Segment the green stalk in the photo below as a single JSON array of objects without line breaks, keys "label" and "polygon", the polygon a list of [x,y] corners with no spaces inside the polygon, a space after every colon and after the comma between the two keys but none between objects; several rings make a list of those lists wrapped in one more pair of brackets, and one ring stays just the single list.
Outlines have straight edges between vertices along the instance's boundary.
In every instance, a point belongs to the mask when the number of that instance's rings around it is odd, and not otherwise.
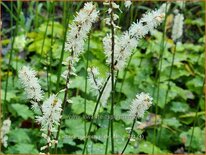
[{"label": "green stalk", "polygon": [[[189,145],[188,149],[188,153],[190,153],[191,149],[191,146],[194,134],[194,130],[198,116],[198,112],[200,108],[200,105],[199,102],[196,110],[195,117],[193,121],[192,133]],[[203,80],[202,90],[206,91],[205,90],[204,88],[205,86],[206,79]],[[206,97],[206,93],[205,96],[203,97]]]},{"label": "green stalk", "polygon": [[39,1],[36,1],[36,8],[35,15],[35,19],[34,24],[35,22],[35,28],[38,28],[38,22],[39,20],[38,19],[39,15],[38,17],[39,12],[38,14],[38,9]]},{"label": "green stalk", "polygon": [[132,127],[130,131],[128,139],[121,153],[121,155],[123,154],[127,147],[130,141],[132,135],[132,131],[133,132],[136,121],[137,117],[137,113],[133,121]]},{"label": "green stalk", "polygon": [[[188,155],[191,151],[191,146],[194,134],[194,130],[198,116],[197,113],[198,115],[199,107],[199,103],[196,110],[194,121],[193,119],[192,135],[191,136],[189,145],[188,150]],[[203,85],[204,85],[204,84],[203,83]]]},{"label": "green stalk", "polygon": [[[45,32],[43,38],[43,42],[41,48],[41,56],[39,60],[39,62],[41,62],[43,51],[46,37],[49,23],[49,20],[51,12],[51,8],[48,6],[49,4],[47,6],[48,11],[49,10],[47,22]],[[50,9],[48,9],[48,8],[49,8]]]},{"label": "green stalk", "polygon": [[127,73],[127,69],[128,69],[131,62],[132,58],[134,54],[133,52],[132,55],[130,57],[126,67],[124,71],[123,78],[122,82],[121,83],[120,90],[118,96],[118,101],[117,99],[118,102],[116,103],[119,103],[121,95],[122,90],[126,77]]},{"label": "green stalk", "polygon": [[11,6],[12,10],[9,9],[3,2],[0,2],[0,3],[9,13],[12,19],[13,17],[17,23],[18,21],[19,23],[18,19],[19,21],[19,16],[18,12],[16,17],[13,12],[12,9],[13,11],[13,3],[12,5],[13,1],[11,1],[11,4],[12,8]]},{"label": "green stalk", "polygon": [[[88,72],[87,72],[89,60],[88,61],[89,57],[90,43],[90,33],[88,36],[88,47],[86,53],[86,61],[85,72],[86,70],[85,79],[85,95],[87,94],[87,86],[88,82],[87,78],[88,76]],[[86,96],[84,99],[84,113],[86,116],[86,103],[87,101]],[[85,137],[86,135],[86,129],[87,131],[86,126],[86,119],[84,122],[84,127]]]},{"label": "green stalk", "polygon": [[60,59],[58,67],[57,75],[56,90],[58,93],[59,89],[61,75],[62,63],[64,55],[65,41],[66,43],[67,32],[69,20],[70,14],[68,14],[68,10],[69,10],[71,9],[67,7],[67,3],[68,2],[64,1],[64,11],[63,24],[65,28],[64,30],[64,34],[62,46]]},{"label": "green stalk", "polygon": [[96,103],[95,108],[92,115],[92,120],[91,120],[89,128],[87,134],[84,144],[84,146],[82,154],[84,154],[86,150],[86,148],[88,141],[88,137],[90,134],[93,122],[94,122],[94,118],[99,104],[100,102],[100,100],[102,96],[104,90],[107,84],[110,77],[110,75],[109,75],[106,80],[106,81],[103,86],[102,89],[103,90],[101,90]]},{"label": "green stalk", "polygon": [[[15,36],[16,36],[18,31],[16,30],[18,30],[19,22],[19,16],[21,8],[21,4],[23,3],[19,2],[18,5],[19,3],[17,11],[17,18],[15,32],[13,33],[12,31],[12,40],[9,59],[8,66],[8,68],[6,76],[5,92],[4,99],[4,106],[5,108],[7,96],[8,86],[9,77],[9,73],[11,69],[11,65],[14,47],[12,46],[14,46]],[[12,6],[12,11],[13,9],[13,2],[11,2]],[[2,2],[1,4],[3,4]]]},{"label": "green stalk", "polygon": [[[66,106],[68,93],[69,88],[68,90],[68,85],[70,82],[71,69],[72,65],[70,60],[67,70],[68,70],[68,73],[66,78],[65,91],[63,100],[62,105],[63,105],[61,113],[61,116],[63,115],[64,110]],[[56,140],[58,141],[59,137],[59,135],[61,127],[62,121],[62,117],[61,117],[59,123],[57,133],[55,139]],[[55,152],[57,155],[57,142],[55,145]],[[72,58],[74,53],[74,52],[72,50],[71,55]]]},{"label": "green stalk", "polygon": [[171,85],[170,87],[170,83],[172,75],[172,74],[174,63],[176,51],[176,43],[174,49],[172,56],[172,59],[171,66],[168,78],[167,89],[165,97],[165,101],[163,107],[162,120],[161,118],[160,130],[158,135],[157,142],[158,144],[161,135],[163,122],[165,111],[166,107],[165,109],[165,104],[166,106],[168,96],[170,89]]},{"label": "green stalk", "polygon": [[[161,74],[160,74],[158,78],[158,73],[160,73],[161,73],[162,66],[162,60],[164,52],[165,46],[166,46],[164,42],[165,41],[166,29],[166,21],[168,13],[166,12],[164,13],[166,14],[165,19],[163,25],[163,29],[164,29],[162,38],[160,46],[161,48],[160,52],[161,52],[159,57],[158,66],[159,72],[158,71],[158,69],[155,76],[155,82],[157,89],[157,101],[155,105],[155,127],[157,122],[157,117],[156,117],[158,112],[158,108],[157,104],[158,106],[159,96],[160,82],[160,78]],[[153,143],[152,154],[154,154],[154,147],[156,144],[156,129],[154,126],[154,130]],[[154,96],[155,94],[155,90],[154,88],[153,95]],[[166,5],[167,8],[168,4],[168,2]]]},{"label": "green stalk", "polygon": [[54,42],[53,38],[54,28],[54,19],[55,11],[54,7],[55,5],[54,3],[56,2],[51,2],[51,7],[50,5],[51,9],[52,23],[51,40],[51,46],[49,52],[48,60],[47,73],[47,80],[48,92],[48,96],[50,96],[51,92],[52,85],[51,78],[50,73],[51,75],[51,68],[53,56],[52,57],[52,52],[53,48],[52,47]]},{"label": "green stalk", "polygon": [[110,8],[112,9],[111,14],[111,31],[112,37],[111,39],[112,43],[112,47],[111,62],[111,109],[110,113],[111,119],[110,117],[111,125],[110,123],[111,127],[111,153],[114,154],[114,143],[113,128],[113,123],[114,119],[113,121],[114,117],[113,119],[114,113],[114,97],[115,93],[114,80],[114,42],[115,44],[114,39],[114,27],[112,23],[113,21],[113,9],[111,1],[110,2]]},{"label": "green stalk", "polygon": [[107,154],[108,149],[109,139],[110,131],[111,121],[109,120],[108,128],[107,133],[106,141],[105,154]]}]

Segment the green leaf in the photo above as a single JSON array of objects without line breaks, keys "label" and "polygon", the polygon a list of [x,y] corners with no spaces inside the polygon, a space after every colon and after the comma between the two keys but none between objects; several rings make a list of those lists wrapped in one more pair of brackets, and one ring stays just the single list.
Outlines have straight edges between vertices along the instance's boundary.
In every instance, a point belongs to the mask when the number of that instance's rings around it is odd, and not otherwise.
[{"label": "green leaf", "polygon": [[[151,143],[152,142],[147,141],[143,141],[141,142],[140,142],[139,146],[137,150],[138,150],[138,154],[139,153],[141,152],[142,153],[152,154],[153,153],[158,154],[169,153],[164,151],[163,151],[159,148]],[[154,153],[153,150],[153,146],[154,148]]]},{"label": "green leaf", "polygon": [[19,143],[30,143],[31,141],[30,136],[28,134],[29,130],[25,129],[24,129],[18,128],[20,129],[15,129],[10,131],[9,136],[9,140],[10,142]]},{"label": "green leaf", "polygon": [[183,113],[188,111],[189,109],[189,105],[183,102],[172,102],[171,105],[172,103],[171,109],[172,111],[177,112],[182,112]]},{"label": "green leaf", "polygon": [[177,128],[181,126],[180,122],[178,121],[180,120],[178,120],[174,117],[170,118],[168,118],[163,120],[163,123],[169,126],[171,126]]},{"label": "green leaf", "polygon": [[[84,105],[85,99],[79,96],[74,96],[76,97],[72,97],[71,99],[73,103],[72,104],[72,109],[75,114],[80,114],[84,112]],[[91,100],[87,100],[86,103],[86,114],[91,115],[92,115],[96,104],[95,102]]]},{"label": "green leaf", "polygon": [[16,154],[16,153],[21,154],[37,154],[39,153],[37,149],[36,150],[35,145],[32,144],[21,143],[17,144],[8,148],[9,149],[5,152],[9,154],[13,153]]},{"label": "green leaf", "polygon": [[47,26],[47,22],[44,23],[40,25],[39,30],[40,32],[45,33],[46,29],[46,26],[47,28],[47,35],[51,35],[52,33],[52,26],[53,28],[53,35],[54,37],[63,38],[63,31],[64,29],[62,25],[58,22],[53,22],[53,24],[51,20],[50,22],[49,20],[48,27]]},{"label": "green leaf", "polygon": [[198,94],[202,94],[202,91],[204,78],[199,76],[196,76],[196,77],[188,81],[186,84],[189,89],[190,90],[191,90],[197,93]]},{"label": "green leaf", "polygon": [[[79,89],[83,92],[85,92],[85,78],[81,76],[77,76],[73,79],[72,80],[72,81],[69,87],[73,89],[76,88],[74,89]],[[87,86],[87,90],[88,92],[91,88],[89,84]]]},{"label": "green leaf", "polygon": [[[67,128],[66,127],[65,133],[67,134],[68,138],[75,139],[79,139],[84,140],[85,138],[84,124],[84,120],[80,118],[82,117],[78,116],[80,117],[77,116],[76,118],[70,118],[66,120],[65,119],[65,124]],[[87,132],[90,124],[88,121],[86,124]],[[95,126],[93,125],[91,132],[94,131],[95,127],[94,129]]]},{"label": "green leaf", "polygon": [[30,110],[29,110],[28,106],[16,103],[17,104],[11,104],[11,108],[15,111],[18,116],[20,116],[25,120],[29,118],[34,118],[34,115],[32,111]]},{"label": "green leaf", "polygon": [[[193,149],[197,151],[201,151],[203,152],[205,151],[204,136],[203,137],[204,133],[205,135],[204,130],[202,130],[198,127],[194,127],[194,134],[193,131],[193,129],[193,128],[192,128],[185,132],[183,132],[180,134],[180,138],[182,142],[187,148],[191,147],[191,149]],[[190,146],[191,137],[192,139],[191,145]],[[192,137],[192,132],[193,133],[193,135]]]}]

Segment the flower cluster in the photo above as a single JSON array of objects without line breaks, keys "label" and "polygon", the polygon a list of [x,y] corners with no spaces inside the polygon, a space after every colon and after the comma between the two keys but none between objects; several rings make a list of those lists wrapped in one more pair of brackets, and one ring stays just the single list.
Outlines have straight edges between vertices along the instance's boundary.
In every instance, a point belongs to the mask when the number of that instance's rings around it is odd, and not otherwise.
[{"label": "flower cluster", "polygon": [[[119,37],[115,36],[114,58],[115,62],[115,66],[114,66],[116,70],[119,70],[124,68],[126,61],[128,58],[132,53],[132,51],[138,44],[139,39],[140,39],[150,32],[152,32],[162,21],[164,19],[165,13],[167,10],[167,6],[168,5],[164,4],[157,10],[155,10],[147,13],[143,15],[143,17],[138,21],[130,26],[129,30],[125,32]],[[108,35],[103,39],[104,51],[105,54],[107,58],[106,62],[110,64],[111,54],[111,37],[112,36]]]},{"label": "flower cluster", "polygon": [[1,129],[1,141],[4,147],[7,147],[8,145],[7,140],[8,142],[8,138],[7,134],[9,133],[11,124],[11,120],[9,118],[5,120],[4,119]]},{"label": "flower cluster", "polygon": [[[100,94],[102,89],[103,89],[104,84],[106,81],[101,77],[100,76],[99,70],[95,67],[90,67],[92,68],[88,68],[88,80],[90,84],[92,89],[94,90],[92,91],[99,94],[96,95],[99,95]],[[105,87],[102,93],[102,95],[100,99],[100,103],[101,103],[103,107],[105,107],[107,103],[107,101],[110,95],[111,91],[111,78],[109,78]]]},{"label": "flower cluster", "polygon": [[56,131],[56,127],[59,123],[61,117],[62,105],[62,101],[55,96],[57,95],[51,95],[48,99],[44,101],[42,105],[39,102],[42,100],[43,96],[43,92],[37,78],[36,77],[36,72],[28,67],[24,67],[19,72],[19,77],[28,95],[28,98],[32,100],[31,102],[32,104],[33,110],[40,109],[42,113],[41,114],[36,116],[36,121],[41,125],[42,137],[46,139],[48,145],[42,147],[41,150],[43,150],[51,146],[53,144],[58,142],[56,141],[51,139],[53,133],[53,136]]},{"label": "flower cluster", "polygon": [[19,77],[21,81],[22,85],[23,84],[25,91],[27,94],[27,98],[32,100],[31,103],[33,104],[32,107],[33,109],[37,109],[38,107],[38,106],[37,102],[41,101],[43,97],[43,90],[42,92],[41,87],[38,80],[36,76],[36,72],[28,67],[24,66],[23,66],[21,70],[19,72]]},{"label": "flower cluster", "polygon": [[79,11],[72,24],[70,25],[69,26],[70,29],[67,34],[67,39],[65,45],[65,50],[67,51],[71,51],[72,61],[76,62],[78,61],[78,57],[83,51],[84,42],[92,26],[92,24],[96,22],[97,21],[99,12],[96,9],[95,5],[92,4],[92,2],[87,2],[89,3],[85,3],[84,8]]},{"label": "flower cluster", "polygon": [[90,84],[92,89],[93,89],[94,92],[100,92],[101,89],[103,85],[103,78],[100,77],[100,75],[99,70],[95,67],[90,67],[92,68],[88,68],[88,80]]},{"label": "flower cluster", "polygon": [[[36,120],[40,125],[41,123],[41,129],[43,132],[42,136],[46,139],[48,144],[51,146],[55,141],[53,140],[51,140],[51,135],[57,132],[56,127],[59,123],[61,116],[62,107],[61,109],[62,103],[62,101],[55,96],[57,95],[51,95],[48,99],[44,101],[41,107],[42,107],[43,115],[41,116],[36,116]],[[47,146],[45,146],[40,149],[43,150],[47,148]]]},{"label": "flower cluster", "polygon": [[130,7],[132,4],[133,3],[129,0],[125,0],[124,5],[126,8],[130,8]]},{"label": "flower cluster", "polygon": [[142,118],[144,115],[145,111],[149,109],[149,108],[152,104],[152,100],[154,100],[148,95],[150,94],[142,93],[144,92],[141,93],[136,95],[136,97],[132,102],[131,106],[130,107],[130,116],[134,118]]},{"label": "flower cluster", "polygon": [[184,18],[183,14],[178,13],[174,18],[174,22],[172,30],[172,37],[173,41],[175,41],[176,42],[180,37],[181,39],[181,37],[183,33],[183,28]]},{"label": "flower cluster", "polygon": [[115,20],[116,22],[118,18],[119,20],[119,16],[113,12],[117,9],[120,11],[121,11],[119,7],[119,5],[118,5],[114,2],[106,2],[102,4],[107,5],[109,5],[110,6],[107,12],[108,12],[109,16],[108,17],[104,19],[107,25],[113,25],[114,28],[121,28],[119,27],[115,24]]},{"label": "flower cluster", "polygon": [[100,103],[101,103],[103,107],[106,107],[108,99],[111,93],[112,87],[111,89],[112,80],[111,82],[111,78],[110,76],[105,87],[102,93],[102,95],[100,99]]}]

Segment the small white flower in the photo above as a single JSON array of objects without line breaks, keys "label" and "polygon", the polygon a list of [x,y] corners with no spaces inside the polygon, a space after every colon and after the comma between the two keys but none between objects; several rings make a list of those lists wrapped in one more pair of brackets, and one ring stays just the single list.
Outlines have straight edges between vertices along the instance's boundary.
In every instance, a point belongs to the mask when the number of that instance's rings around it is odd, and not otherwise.
[{"label": "small white flower", "polygon": [[8,119],[4,120],[1,128],[1,141],[4,147],[7,147],[8,145],[8,144],[7,142],[8,138],[7,134],[10,132],[11,121],[8,117]]},{"label": "small white flower", "polygon": [[126,8],[130,8],[130,7],[132,3],[130,0],[125,0],[125,3],[124,4]]},{"label": "small white flower", "polygon": [[115,9],[119,9],[119,5],[117,5],[117,4],[113,2],[111,3],[113,8]]},{"label": "small white flower", "polygon": [[[21,81],[21,83],[22,83],[27,94],[27,98],[38,102],[41,100],[42,100],[43,96],[43,90],[42,92],[41,87],[38,80],[36,76],[36,72],[28,67],[24,66],[23,66],[21,70],[19,72],[19,77]],[[33,108],[36,108],[36,104],[35,105],[34,103]]]},{"label": "small white flower", "polygon": [[[110,9],[109,7],[107,11],[109,15],[108,17],[104,19],[106,24],[110,26],[112,24],[115,29],[118,28],[119,30],[120,27],[115,24],[115,21],[120,18],[119,17],[118,15],[114,13],[114,10],[117,9],[121,12],[121,11],[118,4],[117,4],[113,2],[111,2],[111,4]],[[110,5],[110,3],[102,3],[105,5]],[[112,14],[113,17],[111,19],[111,12]],[[112,12],[113,10],[113,14]]]},{"label": "small white flower", "polygon": [[149,109],[149,108],[152,104],[152,99],[153,101],[152,97],[148,96],[150,95],[145,93],[142,92],[142,93],[136,95],[136,97],[132,102],[131,106],[130,107],[130,116],[134,118],[136,117],[138,118],[142,118],[144,115],[145,111]]},{"label": "small white flower", "polygon": [[70,51],[72,52],[71,56],[73,61],[76,62],[78,61],[78,56],[83,52],[84,48],[84,42],[87,37],[87,35],[89,32],[92,26],[92,24],[96,22],[98,18],[99,13],[96,9],[95,5],[92,4],[92,2],[87,2],[89,3],[85,3],[84,8],[80,10],[75,18],[73,23],[69,25],[70,30],[67,33],[67,39],[65,45],[65,49],[66,51]]},{"label": "small white flower", "polygon": [[40,125],[41,123],[41,130],[44,131],[56,132],[56,130],[55,128],[59,123],[61,116],[62,107],[61,109],[62,103],[62,101],[55,96],[57,95],[51,95],[47,100],[43,102],[42,106],[42,110],[43,112],[42,116],[36,116],[36,120]]},{"label": "small white flower", "polygon": [[[158,10],[152,11],[145,14],[143,16],[140,20],[130,26],[129,30],[123,33],[120,37],[116,36],[114,38],[114,61],[115,66],[114,66],[116,70],[119,70],[124,68],[127,60],[131,56],[133,49],[135,49],[138,44],[139,39],[140,39],[146,35],[150,32],[152,32],[163,20],[165,13],[166,9],[168,9],[167,5],[163,4]],[[111,62],[111,55],[112,51],[111,47],[112,47],[111,35],[107,35],[103,38],[103,42],[104,52],[106,56],[106,61],[110,66]]]},{"label": "small white flower", "polygon": [[108,99],[111,93],[111,77],[109,78],[104,90],[100,99],[100,103],[101,103],[103,107],[106,107]]},{"label": "small white flower", "polygon": [[103,78],[100,77],[100,75],[99,70],[95,67],[90,67],[92,68],[88,68],[88,80],[91,86],[93,92],[95,92],[95,94],[99,93],[103,85]]},{"label": "small white flower", "polygon": [[183,33],[183,28],[184,18],[183,14],[178,13],[174,18],[174,22],[172,30],[172,37],[173,41],[177,41],[180,37],[181,39],[181,37]]}]

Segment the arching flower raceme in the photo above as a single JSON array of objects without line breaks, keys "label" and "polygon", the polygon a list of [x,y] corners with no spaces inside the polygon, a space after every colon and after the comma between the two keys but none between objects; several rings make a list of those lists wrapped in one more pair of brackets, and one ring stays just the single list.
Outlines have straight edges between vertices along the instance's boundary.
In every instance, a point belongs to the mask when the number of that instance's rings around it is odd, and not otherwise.
[{"label": "arching flower raceme", "polygon": [[51,130],[49,131],[54,132],[56,131],[55,126],[59,124],[59,121],[61,117],[61,113],[62,107],[61,109],[62,103],[62,101],[55,96],[57,95],[51,95],[48,99],[44,101],[41,107],[42,107],[43,114],[42,116],[38,116],[36,117],[37,122],[41,124],[41,129],[42,131],[46,131]]},{"label": "arching flower raceme", "polygon": [[142,118],[144,115],[145,111],[149,109],[149,108],[152,104],[152,99],[153,101],[152,97],[148,96],[150,95],[145,93],[142,92],[142,93],[136,95],[136,97],[132,102],[131,106],[130,107],[130,116],[134,118],[136,117],[138,118]]},{"label": "arching flower raceme", "polygon": [[183,30],[184,18],[183,14],[178,13],[174,18],[174,22],[172,30],[172,37],[173,41],[175,41],[176,42],[180,37],[181,39],[182,33],[183,35]]},{"label": "arching flower raceme", "polygon": [[87,37],[88,34],[91,29],[93,23],[94,23],[97,21],[99,13],[96,9],[95,5],[92,4],[92,2],[87,2],[89,3],[85,3],[84,8],[79,11],[74,19],[73,23],[70,25],[69,26],[70,29],[67,34],[67,39],[65,45],[65,50],[67,51],[71,51],[72,53],[72,61],[76,62],[77,60],[78,62],[78,56],[83,52],[84,42]]},{"label": "arching flower raceme", "polygon": [[43,90],[42,92],[41,87],[40,85],[37,77],[36,76],[36,72],[28,67],[24,66],[23,66],[21,70],[19,72],[19,76],[21,83],[22,83],[26,93],[27,93],[27,98],[31,100],[33,110],[38,109],[38,105],[37,102],[41,101],[43,97]]},{"label": "arching flower raceme", "polygon": [[8,117],[8,119],[4,120],[1,128],[1,141],[4,147],[7,147],[8,145],[7,140],[8,142],[8,136],[7,135],[10,131],[11,121]]},{"label": "arching flower raceme", "polygon": [[57,143],[57,141],[51,139],[52,135],[54,136],[54,135],[57,131],[57,127],[59,124],[60,119],[61,117],[62,105],[62,101],[55,96],[57,95],[51,95],[48,99],[44,101],[41,107],[42,109],[43,114],[40,116],[36,116],[36,121],[41,125],[42,137],[47,140],[47,143],[48,145],[43,146],[42,148],[41,146],[41,150],[43,150],[47,148],[53,144]]},{"label": "arching flower raceme", "polygon": [[[129,30],[125,32],[119,37],[115,36],[114,40],[115,40],[114,54],[115,66],[114,66],[116,70],[119,70],[124,68],[127,60],[132,53],[132,51],[138,44],[139,39],[140,39],[150,32],[152,32],[163,20],[165,16],[165,12],[168,9],[169,5],[164,4],[157,10],[155,10],[147,13],[143,15],[143,17],[138,21],[130,26]],[[108,35],[104,37],[103,42],[104,52],[107,58],[106,62],[110,65],[111,55],[111,35]]]}]

